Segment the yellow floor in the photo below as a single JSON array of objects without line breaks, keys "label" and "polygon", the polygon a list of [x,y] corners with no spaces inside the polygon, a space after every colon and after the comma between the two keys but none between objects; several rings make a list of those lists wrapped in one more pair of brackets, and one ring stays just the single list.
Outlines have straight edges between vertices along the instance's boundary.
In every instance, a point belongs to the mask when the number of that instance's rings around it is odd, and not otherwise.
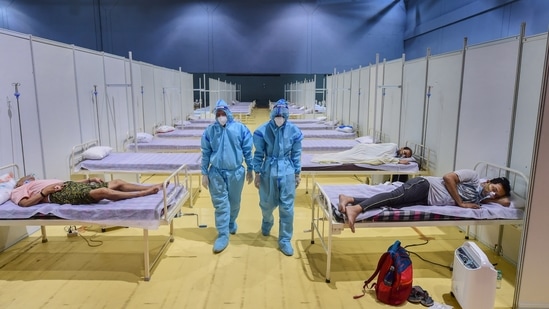
[{"label": "yellow floor", "polygon": [[[68,238],[64,227],[48,227],[49,241],[41,244],[39,232],[34,234],[0,254],[0,308],[334,308],[387,308],[391,307],[376,302],[374,295],[369,293],[359,299],[352,298],[361,292],[363,282],[374,270],[380,255],[398,238],[405,246],[430,240],[427,245],[409,248],[424,259],[447,266],[453,262],[453,251],[463,243],[465,235],[455,227],[385,228],[357,230],[356,235],[347,230],[335,238],[333,255],[331,283],[325,283],[326,257],[318,243],[311,245],[310,222],[310,197],[303,182],[297,192],[293,241],[295,252],[293,257],[286,257],[278,250],[277,237],[278,225],[273,226],[273,236],[265,237],[260,234],[261,216],[258,205],[258,193],[253,185],[245,185],[237,235],[230,235],[230,243],[226,250],[216,255],[211,252],[216,233],[209,192],[205,190],[199,193],[193,209],[183,209],[199,214],[199,218],[186,216],[175,219],[175,240],[163,253],[148,282],[143,281],[142,258],[142,230],[131,228],[112,228],[103,233],[98,226],[79,226],[80,236]],[[413,254],[414,283],[426,289],[436,302],[461,308],[451,294],[451,272],[445,267],[428,263]],[[514,289],[515,268],[483,246],[490,259],[504,274],[502,288],[497,290],[495,309],[511,308]],[[158,248],[168,232],[168,226],[162,226],[158,231],[152,231],[152,248]],[[248,124],[252,130],[267,117],[267,110],[256,110]],[[357,183],[352,177],[317,178],[321,183]],[[405,303],[401,308],[423,308],[420,304]],[[206,224],[207,228],[198,228],[197,224]]]}]

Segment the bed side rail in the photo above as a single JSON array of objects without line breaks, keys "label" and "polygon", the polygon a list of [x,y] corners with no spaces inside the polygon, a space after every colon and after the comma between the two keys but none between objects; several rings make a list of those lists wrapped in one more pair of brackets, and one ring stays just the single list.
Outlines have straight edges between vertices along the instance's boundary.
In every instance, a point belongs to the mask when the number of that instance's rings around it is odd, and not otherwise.
[{"label": "bed side rail", "polygon": [[172,184],[176,186],[184,186],[186,190],[185,197],[181,199],[181,205],[187,200],[189,196],[192,189],[189,185],[189,177],[187,165],[184,164],[170,174],[163,182],[162,190],[163,192],[163,212],[162,219],[168,222],[176,216],[179,212],[180,207],[175,204],[176,207],[171,207],[174,202],[178,203],[177,199],[176,194],[178,194],[177,190],[173,190],[170,194],[167,190],[168,185]]}]

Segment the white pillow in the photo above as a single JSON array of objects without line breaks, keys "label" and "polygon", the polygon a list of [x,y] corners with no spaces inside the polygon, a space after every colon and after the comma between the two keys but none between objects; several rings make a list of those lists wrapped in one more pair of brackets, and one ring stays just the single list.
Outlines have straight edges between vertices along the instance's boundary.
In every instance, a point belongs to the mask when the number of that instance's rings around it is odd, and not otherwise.
[{"label": "white pillow", "polygon": [[320,116],[315,118],[320,121],[324,121],[328,118],[325,116]]},{"label": "white pillow", "polygon": [[524,209],[526,204],[526,201],[522,198],[512,195],[511,198],[511,202],[510,206],[511,208]]},{"label": "white pillow", "polygon": [[14,178],[12,173],[8,173],[1,176],[0,177],[0,205],[4,203],[10,199],[10,195],[12,190],[15,188],[16,182]]},{"label": "white pillow", "polygon": [[184,126],[192,125],[192,122],[188,121],[183,121],[182,124]]},{"label": "white pillow", "polygon": [[356,141],[363,144],[370,144],[374,143],[373,137],[369,136],[362,136],[354,139],[356,140]]},{"label": "white pillow", "polygon": [[112,152],[112,148],[108,146],[95,146],[88,149],[82,153],[82,157],[85,159],[89,159],[96,160],[101,159],[107,156]]},{"label": "white pillow", "polygon": [[138,134],[137,132],[137,137],[136,139],[137,143],[148,143],[152,141],[153,137],[153,135],[148,133],[143,132],[139,132]]},{"label": "white pillow", "polygon": [[156,133],[164,133],[173,131],[176,129],[173,126],[163,125],[161,126],[160,126],[156,129]]}]

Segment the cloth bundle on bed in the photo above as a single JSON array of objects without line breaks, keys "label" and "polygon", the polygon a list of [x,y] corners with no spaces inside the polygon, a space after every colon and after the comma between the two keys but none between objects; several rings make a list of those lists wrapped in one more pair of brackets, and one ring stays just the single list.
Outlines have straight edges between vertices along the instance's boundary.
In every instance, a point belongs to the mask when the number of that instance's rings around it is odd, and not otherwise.
[{"label": "cloth bundle on bed", "polygon": [[393,143],[369,144],[365,144],[359,143],[351,148],[351,149],[335,153],[316,154],[311,161],[317,163],[364,163],[372,165],[377,165],[389,163],[398,163],[399,159],[395,157],[398,149],[397,145]]},{"label": "cloth bundle on bed", "polygon": [[[161,189],[158,193],[136,198],[128,199],[115,202],[106,200],[103,200],[96,204],[82,205],[72,205],[66,204],[62,205],[51,203],[42,203],[34,206],[26,207],[20,207],[9,200],[0,206],[1,212],[0,220],[15,219],[62,219],[85,222],[89,222],[93,224],[114,225],[121,225],[131,227],[150,229],[156,229],[159,227],[164,205],[163,200],[163,192]],[[187,193],[187,189],[181,186],[169,185],[166,192],[169,197],[168,204],[171,206],[183,196]]]},{"label": "cloth bundle on bed", "polygon": [[[365,221],[369,222],[374,221],[422,221],[437,220],[498,219],[522,219],[524,211],[516,207],[513,203],[508,207],[504,207],[498,204],[492,203],[482,205],[480,209],[469,209],[451,205],[443,206],[438,206],[418,205],[403,207],[398,209],[387,207],[376,209],[372,209],[362,213],[357,217],[356,222]],[[343,222],[343,215],[338,211],[339,194],[343,194],[355,197],[369,197],[379,193],[392,191],[397,186],[403,185],[399,182],[389,184],[371,185],[360,184],[348,185],[321,185],[322,188],[330,198],[334,218],[340,222]]]}]

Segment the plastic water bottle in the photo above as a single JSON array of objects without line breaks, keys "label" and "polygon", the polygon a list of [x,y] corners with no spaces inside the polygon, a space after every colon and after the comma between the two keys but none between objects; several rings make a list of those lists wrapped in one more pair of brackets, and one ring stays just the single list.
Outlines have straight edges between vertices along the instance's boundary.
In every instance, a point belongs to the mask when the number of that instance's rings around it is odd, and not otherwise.
[{"label": "plastic water bottle", "polygon": [[496,284],[496,288],[499,289],[501,288],[502,280],[502,274],[501,270],[497,270],[497,277]]}]

